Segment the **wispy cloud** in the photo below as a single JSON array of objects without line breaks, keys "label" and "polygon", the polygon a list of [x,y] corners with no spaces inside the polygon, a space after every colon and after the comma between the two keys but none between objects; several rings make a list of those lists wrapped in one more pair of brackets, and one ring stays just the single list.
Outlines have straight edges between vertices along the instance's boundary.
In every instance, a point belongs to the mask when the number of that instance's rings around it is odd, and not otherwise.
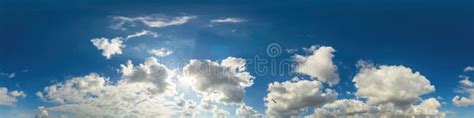
[{"label": "wispy cloud", "polygon": [[246,21],[245,20],[241,18],[220,18],[218,19],[214,19],[210,21],[213,23],[238,23]]},{"label": "wispy cloud", "polygon": [[472,66],[467,66],[466,68],[465,66],[464,72],[469,72],[474,71],[474,67]]},{"label": "wispy cloud", "polygon": [[137,17],[131,17],[117,16],[112,18],[116,21],[118,22],[111,28],[118,29],[127,29],[123,26],[128,24],[132,26],[135,26],[135,23],[140,23],[148,27],[156,28],[160,28],[169,26],[180,25],[184,24],[188,22],[192,19],[198,18],[195,16],[181,16],[170,19],[162,18],[158,18],[149,16]]},{"label": "wispy cloud", "polygon": [[158,34],[155,32],[150,31],[146,30],[143,30],[139,32],[135,32],[134,34],[132,34],[129,35],[125,38],[128,39],[134,38],[146,35],[150,35],[154,37],[158,37]]},{"label": "wispy cloud", "polygon": [[8,78],[15,78],[16,77],[16,73],[14,72],[12,73],[0,73],[0,76],[4,76]]},{"label": "wispy cloud", "polygon": [[170,55],[174,52],[173,51],[165,48],[160,48],[158,49],[154,49],[148,50],[148,53],[154,56],[159,57],[165,57]]}]

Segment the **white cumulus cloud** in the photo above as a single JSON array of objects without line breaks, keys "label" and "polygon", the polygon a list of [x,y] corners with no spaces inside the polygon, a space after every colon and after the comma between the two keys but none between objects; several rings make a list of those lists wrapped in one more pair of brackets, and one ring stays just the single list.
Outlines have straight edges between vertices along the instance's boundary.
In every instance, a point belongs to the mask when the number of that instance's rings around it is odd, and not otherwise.
[{"label": "white cumulus cloud", "polygon": [[355,87],[357,88],[356,95],[363,98],[367,98],[369,104],[373,105],[378,104],[391,104],[397,107],[405,108],[410,106],[409,105],[421,99],[420,96],[435,91],[435,88],[426,77],[422,75],[418,72],[413,72],[410,68],[403,66],[392,66],[382,65],[377,67],[373,66],[363,65],[359,71],[359,73],[354,77],[353,82],[355,82]]},{"label": "white cumulus cloud", "polygon": [[203,61],[197,60],[191,60],[189,64],[184,67],[183,70],[184,76],[190,78],[192,82],[192,88],[197,92],[204,96],[204,97],[224,103],[241,103],[243,99],[244,95],[244,88],[252,86],[254,77],[250,73],[245,70],[245,60],[241,58],[229,57],[225,59],[220,63],[207,60]]},{"label": "white cumulus cloud", "polygon": [[26,97],[26,94],[22,91],[18,91],[16,90],[12,91],[8,91],[8,88],[4,87],[0,87],[0,106],[4,105],[9,106],[13,106],[18,102],[18,98],[22,98]]},{"label": "white cumulus cloud", "polygon": [[267,95],[264,99],[266,107],[267,107],[266,112],[268,116],[273,117],[280,117],[284,118],[291,117],[295,117],[307,111],[308,108],[317,106],[322,105],[326,103],[331,102],[336,99],[337,94],[333,90],[327,89],[323,92],[323,86],[320,81],[314,80],[311,81],[307,80],[300,80],[295,82],[290,81],[286,81],[281,83],[277,82],[270,83],[268,89],[269,93]]},{"label": "white cumulus cloud", "polygon": [[123,43],[123,39],[119,37],[111,39],[103,38],[95,38],[91,40],[91,41],[95,47],[102,51],[102,55],[106,57],[106,59],[110,59],[112,55],[122,54],[122,48],[126,47]]},{"label": "white cumulus cloud", "polygon": [[441,105],[438,100],[437,100],[434,98],[430,98],[423,101],[418,105],[412,106],[413,107],[406,112],[408,112],[407,114],[415,116],[443,116],[443,112],[442,114],[438,109],[442,106]]},{"label": "white cumulus cloud", "polygon": [[143,63],[135,66],[129,61],[126,65],[122,65],[122,78],[115,82],[111,82],[108,77],[104,77],[94,73],[79,77],[74,77],[63,82],[48,86],[41,92],[37,92],[37,95],[44,100],[54,103],[56,105],[50,107],[44,108],[50,111],[68,112],[81,115],[81,116],[102,117],[149,117],[154,116],[169,117],[181,112],[183,106],[178,106],[174,97],[174,83],[170,80],[174,74],[163,65],[159,64],[155,58],[149,58]]},{"label": "white cumulus cloud", "polygon": [[174,90],[175,85],[171,82],[171,78],[174,76],[174,72],[170,70],[165,66],[159,63],[158,62],[156,58],[152,57],[150,57],[142,64],[140,64],[136,66],[134,66],[130,60],[128,61],[126,65],[121,65],[121,71],[123,75],[123,79],[125,82],[134,83],[141,83],[152,84],[156,86],[156,88],[149,89],[150,92],[159,93],[165,93],[163,92]]},{"label": "white cumulus cloud", "polygon": [[304,50],[307,50],[313,54],[306,56],[298,55],[297,53],[294,57],[294,59],[299,63],[296,67],[296,72],[308,75],[314,78],[323,82],[327,82],[330,86],[335,85],[339,83],[339,76],[337,72],[337,67],[338,66],[334,65],[332,58],[334,57],[333,53],[336,51],[331,47],[324,46],[320,47],[312,46],[312,48],[306,49]]}]

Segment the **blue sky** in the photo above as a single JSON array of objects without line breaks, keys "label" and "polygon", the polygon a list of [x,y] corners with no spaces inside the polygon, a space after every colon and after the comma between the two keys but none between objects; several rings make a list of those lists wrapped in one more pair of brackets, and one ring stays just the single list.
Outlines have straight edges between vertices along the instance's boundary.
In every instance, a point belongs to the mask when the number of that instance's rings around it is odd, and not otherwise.
[{"label": "blue sky", "polygon": [[[221,109],[228,112],[230,117],[237,117],[235,111],[242,102],[260,114],[267,115],[268,107],[264,98],[272,92],[268,88],[270,83],[299,82],[311,81],[323,83],[322,90],[331,89],[338,93],[336,100],[345,99],[357,99],[369,104],[366,96],[349,94],[345,92],[358,93],[359,88],[355,87],[354,77],[361,73],[362,69],[355,66],[361,60],[380,66],[384,65],[393,66],[401,65],[412,70],[421,74],[435,87],[434,91],[416,95],[421,99],[410,105],[416,105],[427,98],[434,98],[441,103],[438,111],[462,117],[470,117],[474,109],[473,105],[461,106],[454,105],[452,99],[457,95],[469,98],[470,93],[461,91],[472,89],[472,86],[463,86],[460,75],[471,76],[473,72],[467,68],[474,65],[474,53],[471,49],[474,42],[474,2],[467,0],[403,0],[395,1],[377,0],[361,1],[339,0],[271,1],[226,1],[222,0],[200,1],[148,1],[144,0],[124,1],[98,1],[90,0],[69,2],[57,1],[39,1],[27,0],[9,1],[1,0],[0,5],[0,74],[0,87],[8,88],[8,93],[15,90],[23,91],[26,96],[6,95],[18,100],[12,105],[0,105],[0,114],[16,117],[31,117],[37,114],[39,106],[44,106],[52,117],[75,114],[67,111],[56,111],[51,107],[65,105],[37,96],[36,92],[45,92],[45,87],[63,83],[76,77],[83,77],[91,73],[110,78],[110,85],[117,85],[120,80],[134,82],[132,75],[128,81],[120,66],[130,60],[137,66],[153,57],[170,70],[176,71],[176,76],[169,78],[177,80],[183,77],[184,66],[190,64],[191,58],[206,64],[206,60],[218,63],[230,57],[234,57],[246,60],[244,72],[248,72],[253,78],[250,86],[242,87],[245,92],[243,99],[237,104],[217,100],[211,101]],[[334,51],[330,62],[337,68],[334,72],[339,76],[340,82],[334,86],[322,81],[318,70],[316,76],[295,70],[303,63],[295,61],[295,55],[302,55],[308,57],[318,51],[323,46],[333,47]],[[269,73],[261,74],[256,73],[256,58],[274,62],[290,61],[297,67],[282,75]],[[120,36],[121,43],[126,46],[120,49],[121,53],[113,53],[108,60],[91,40],[98,38],[112,39]],[[175,97],[185,93],[185,99],[192,100],[199,106],[207,91],[182,87],[177,83],[177,94],[168,96]],[[300,117],[313,114],[313,109],[322,108],[326,103],[299,106],[307,111],[295,115]],[[152,49],[166,49],[171,54],[158,56],[148,53]],[[278,55],[271,55],[267,50],[270,45],[278,45]],[[159,21],[166,26],[151,26],[147,21]],[[146,34],[128,39],[125,37],[147,30]],[[212,115],[211,111],[203,110],[198,116]],[[277,68],[285,68],[267,63],[262,67]],[[176,23],[183,17],[190,18],[180,23]],[[304,80],[291,81],[294,76]],[[309,66],[317,68],[322,65],[317,64]],[[314,46],[318,49],[304,49]],[[126,23],[117,28],[122,21]],[[217,67],[226,67],[223,63]],[[118,17],[129,18],[125,20]]]}]

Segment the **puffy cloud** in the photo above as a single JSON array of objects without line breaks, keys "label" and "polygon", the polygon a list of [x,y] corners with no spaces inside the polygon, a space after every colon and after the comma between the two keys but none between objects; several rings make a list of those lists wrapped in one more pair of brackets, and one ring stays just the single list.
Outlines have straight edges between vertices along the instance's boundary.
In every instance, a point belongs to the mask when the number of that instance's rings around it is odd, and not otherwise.
[{"label": "puffy cloud", "polygon": [[[383,65],[379,66],[375,66],[371,63],[363,61],[359,61],[357,65],[360,69],[358,74],[354,77],[353,81],[357,89],[355,94],[359,97],[367,99],[367,102],[354,99],[347,99],[337,100],[331,103],[328,103],[319,108],[315,109],[314,114],[308,117],[322,118],[341,117],[445,117],[445,113],[438,110],[442,105],[434,98],[430,98],[423,101],[420,96],[431,92],[435,91],[434,86],[430,84],[429,80],[418,72],[414,72],[409,68],[402,66],[389,66]],[[421,101],[419,105],[414,104]]]},{"label": "puffy cloud", "polygon": [[236,111],[236,115],[242,118],[262,118],[262,114],[261,114],[256,111],[251,107],[244,104],[241,104],[239,108]]},{"label": "puffy cloud", "polygon": [[48,116],[48,112],[43,106],[39,106],[41,107],[38,107],[38,112],[35,116],[35,118],[48,118],[49,114]]},{"label": "puffy cloud", "polygon": [[472,66],[467,66],[466,68],[465,66],[464,72],[469,72],[474,71],[474,67]]},{"label": "puffy cloud", "polygon": [[207,60],[203,61],[195,60],[191,60],[190,63],[183,68],[183,72],[185,77],[190,78],[192,82],[192,86],[193,90],[199,93],[205,97],[211,99],[216,100],[223,103],[241,103],[244,96],[244,88],[252,86],[254,77],[248,73],[245,69],[245,60],[240,58],[230,57],[225,59],[220,63]]},{"label": "puffy cloud", "polygon": [[95,38],[91,40],[91,41],[95,47],[102,51],[102,55],[106,57],[106,59],[110,59],[112,55],[121,54],[122,54],[122,48],[126,47],[123,43],[122,38],[118,37],[116,38],[111,39],[103,38]]},{"label": "puffy cloud", "polygon": [[474,85],[474,83],[467,78],[465,79],[464,79],[458,82],[463,86],[468,87],[473,87]]},{"label": "puffy cloud", "polygon": [[122,78],[116,82],[110,82],[109,78],[93,73],[80,77],[74,77],[63,82],[46,87],[43,92],[37,92],[37,95],[44,100],[54,103],[56,105],[46,108],[47,110],[52,111],[69,112],[83,116],[100,117],[141,117],[160,116],[165,117],[175,115],[183,109],[176,104],[176,100],[172,97],[174,94],[173,84],[170,80],[173,76],[172,72],[163,65],[159,64],[155,58],[149,58],[143,63],[134,67],[130,60],[126,65],[122,65]]},{"label": "puffy cloud", "polygon": [[82,77],[75,77],[69,80],[68,80],[64,83],[59,83],[51,86],[45,87],[44,92],[45,93],[40,92],[36,94],[41,98],[45,100],[54,102],[59,103],[67,103],[79,101],[83,98],[91,97],[93,96],[84,96],[85,94],[90,93],[92,95],[100,93],[100,89],[101,90],[106,87],[106,84],[108,80],[108,78],[99,76],[99,75],[95,73],[91,73],[87,75]]},{"label": "puffy cloud", "polygon": [[453,104],[456,106],[469,106],[474,105],[474,87],[473,82],[468,79],[470,78],[466,78],[464,79],[459,81],[459,82],[461,85],[460,92],[464,94],[468,94],[466,95],[468,96],[464,97],[456,95],[452,100]]},{"label": "puffy cloud", "polygon": [[106,59],[109,59],[114,55],[122,54],[122,49],[126,47],[127,46],[123,43],[125,42],[132,38],[139,37],[145,35],[153,35],[151,36],[156,37],[159,35],[154,32],[153,32],[146,30],[142,30],[142,31],[131,34],[124,38],[122,37],[118,37],[111,39],[103,38],[97,38],[91,39],[91,41],[96,48],[101,51],[102,51],[102,55],[106,57]]},{"label": "puffy cloud", "polygon": [[214,19],[210,21],[213,23],[238,23],[243,22],[246,20],[239,18],[222,18],[218,19]]},{"label": "puffy cloud", "polygon": [[435,98],[429,98],[429,99],[422,101],[420,105],[413,106],[411,109],[409,109],[407,114],[415,116],[436,116],[443,115],[443,114],[439,112],[438,108],[442,106],[441,105]]},{"label": "puffy cloud", "polygon": [[192,19],[194,19],[197,17],[195,16],[181,16],[173,18],[174,19],[157,18],[149,16],[139,17],[130,17],[116,16],[118,17],[113,17],[114,20],[118,22],[117,23],[113,28],[118,29],[124,29],[123,26],[124,25],[129,24],[134,25],[135,22],[139,22],[148,27],[158,28],[165,27],[169,26],[180,25],[184,24],[188,22]]},{"label": "puffy cloud", "polygon": [[22,91],[16,91],[18,90],[10,91],[10,93],[6,87],[0,87],[0,106],[4,105],[9,106],[14,106],[18,100],[17,98],[22,98],[26,97],[26,94]]},{"label": "puffy cloud", "polygon": [[70,112],[83,116],[100,117],[110,116],[108,117],[139,116],[145,117],[148,116],[170,116],[176,112],[172,109],[176,108],[176,105],[164,96],[155,94],[148,91],[149,88],[154,88],[155,86],[151,84],[119,82],[117,85],[109,84],[108,78],[99,76],[99,75],[92,73],[82,77],[77,77],[67,80],[63,83],[60,83],[46,87],[44,92],[39,92],[38,96],[45,100],[56,104],[58,105],[46,108],[51,111]]},{"label": "puffy cloud", "polygon": [[310,48],[304,50],[306,50],[313,53],[312,54],[307,56],[304,56],[296,54],[294,57],[298,64],[295,71],[299,73],[305,74],[317,79],[323,82],[327,82],[330,86],[335,85],[339,83],[339,76],[337,72],[337,66],[333,64],[333,60],[331,59],[335,56],[332,53],[336,51],[331,47],[327,47],[325,46],[319,47],[313,46]]},{"label": "puffy cloud", "polygon": [[154,56],[159,57],[165,57],[170,55],[174,52],[173,51],[165,48],[160,48],[158,49],[154,49],[148,50],[148,53]]},{"label": "puffy cloud", "polygon": [[159,63],[158,62],[156,58],[152,57],[149,58],[147,58],[145,62],[136,66],[133,66],[132,62],[129,60],[126,65],[121,65],[121,71],[123,75],[123,79],[125,82],[134,83],[147,83],[154,84],[157,88],[149,89],[151,92],[158,93],[163,93],[167,91],[174,90],[175,85],[171,82],[171,78],[175,75],[173,71],[170,70],[165,66]]},{"label": "puffy cloud", "polygon": [[294,117],[306,111],[310,107],[321,105],[332,101],[336,99],[337,93],[329,89],[328,88],[324,93],[323,89],[321,82],[315,80],[311,81],[307,80],[300,80],[295,82],[287,81],[281,83],[275,82],[270,84],[268,89],[269,93],[267,95],[264,99],[266,107],[267,107],[266,112],[270,117]]},{"label": "puffy cloud", "polygon": [[408,107],[411,104],[421,99],[420,96],[431,92],[435,91],[434,85],[431,85],[429,80],[418,72],[413,72],[411,69],[404,66],[388,66],[384,65],[377,67],[372,66],[363,64],[358,74],[354,77],[353,82],[355,82],[355,87],[357,88],[356,95],[363,98],[367,98],[369,104],[373,105],[380,104],[392,104],[397,107],[404,108]]}]

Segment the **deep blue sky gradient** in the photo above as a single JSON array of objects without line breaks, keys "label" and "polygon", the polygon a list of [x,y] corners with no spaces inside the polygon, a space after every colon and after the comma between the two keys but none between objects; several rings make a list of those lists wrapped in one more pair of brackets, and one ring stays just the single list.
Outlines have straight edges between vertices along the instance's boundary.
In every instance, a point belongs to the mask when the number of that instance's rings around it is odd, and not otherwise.
[{"label": "deep blue sky gradient", "polygon": [[[35,92],[40,91],[46,86],[59,82],[74,76],[80,76],[94,72],[114,78],[121,76],[114,70],[131,58],[135,63],[141,62],[149,55],[128,53],[131,49],[124,49],[124,54],[113,56],[111,60],[106,60],[90,42],[91,38],[126,36],[127,34],[110,28],[112,16],[134,16],[156,15],[177,16],[185,14],[199,16],[196,20],[182,26],[158,29],[149,29],[164,35],[157,40],[132,40],[127,45],[153,44],[157,47],[167,46],[179,50],[169,60],[205,59],[218,60],[231,56],[252,59],[256,56],[278,60],[291,59],[292,54],[285,53],[273,59],[266,55],[266,46],[271,43],[278,43],[285,49],[299,49],[313,45],[333,46],[337,51],[334,59],[339,68],[342,83],[335,87],[341,98],[354,96],[344,95],[345,91],[355,91],[351,81],[357,70],[355,63],[359,60],[370,60],[379,65],[405,65],[427,77],[436,88],[435,92],[426,95],[422,98],[442,96],[447,104],[443,104],[442,110],[453,110],[460,116],[472,115],[473,107],[455,108],[451,102],[459,80],[458,75],[463,74],[464,67],[474,65],[474,0],[367,0],[363,1],[349,0],[336,0],[274,1],[270,0],[258,1],[251,0],[236,2],[220,0],[203,1],[199,0],[187,1],[159,1],[135,0],[131,1],[113,0],[80,0],[68,1],[42,0],[0,0],[0,72],[16,72],[17,76],[12,79],[0,76],[0,86],[24,91],[29,95],[17,103],[16,107],[34,111],[37,106],[48,105],[35,96]],[[281,76],[273,75],[256,76],[255,84],[246,90],[245,102],[263,114],[265,109],[263,98],[267,92],[267,86],[269,82],[290,80],[293,74]],[[205,27],[206,21],[220,17],[238,17],[246,19],[246,23],[231,25],[219,25],[211,28]],[[176,45],[164,45],[162,40],[174,41]],[[11,107],[0,106],[0,111],[8,111]],[[253,64],[249,64],[247,70],[254,70]],[[228,32],[236,28],[236,32]],[[26,69],[29,72],[19,72]]]}]

